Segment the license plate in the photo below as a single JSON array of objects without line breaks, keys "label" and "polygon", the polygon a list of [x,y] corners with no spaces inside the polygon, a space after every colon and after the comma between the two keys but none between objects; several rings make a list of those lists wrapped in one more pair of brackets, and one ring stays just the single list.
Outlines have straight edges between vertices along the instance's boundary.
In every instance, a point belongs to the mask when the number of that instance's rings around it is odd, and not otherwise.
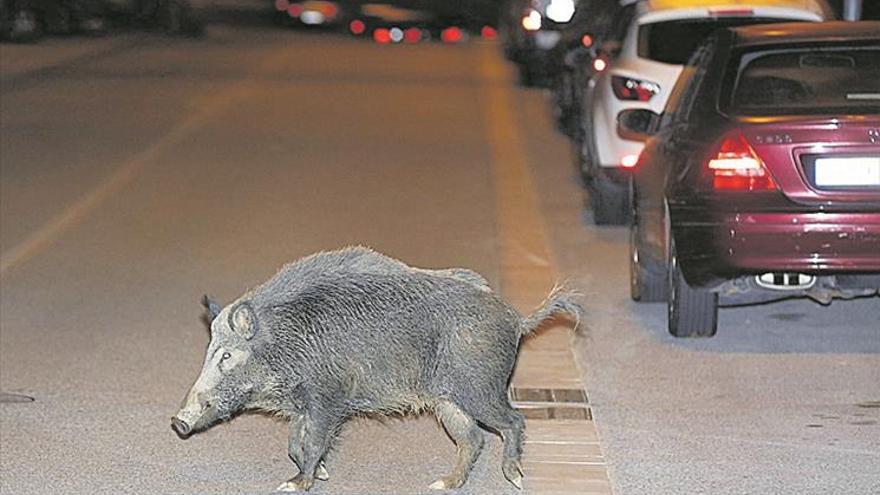
[{"label": "license plate", "polygon": [[880,157],[837,157],[835,158],[817,158],[815,162],[815,185],[823,187],[880,186]]},{"label": "license plate", "polygon": [[535,35],[535,40],[537,47],[543,50],[548,50],[553,48],[557,44],[561,37],[561,33],[557,31],[538,31]]}]

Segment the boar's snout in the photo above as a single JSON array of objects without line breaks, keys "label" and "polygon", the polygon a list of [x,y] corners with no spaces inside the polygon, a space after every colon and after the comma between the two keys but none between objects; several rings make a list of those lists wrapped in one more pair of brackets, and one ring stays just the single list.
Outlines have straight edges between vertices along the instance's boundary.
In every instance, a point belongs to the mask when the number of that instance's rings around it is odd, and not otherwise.
[{"label": "boar's snout", "polygon": [[185,421],[175,416],[176,417],[172,417],[171,422],[172,429],[182,438],[186,438],[191,434],[192,430],[191,426]]}]

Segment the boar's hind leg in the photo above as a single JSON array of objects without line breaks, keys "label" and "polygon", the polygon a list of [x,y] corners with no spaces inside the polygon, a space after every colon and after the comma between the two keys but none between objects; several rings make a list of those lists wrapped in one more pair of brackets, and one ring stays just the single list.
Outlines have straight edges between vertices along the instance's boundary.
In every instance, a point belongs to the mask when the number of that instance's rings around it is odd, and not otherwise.
[{"label": "boar's hind leg", "polygon": [[459,488],[465,483],[475,460],[481,451],[483,444],[483,435],[476,422],[456,405],[450,402],[442,402],[435,409],[435,414],[457,446],[458,452],[457,462],[452,472],[448,475],[431,484],[429,488],[442,490]]},{"label": "boar's hind leg", "polygon": [[[301,414],[293,415],[290,422],[288,444],[288,454],[290,458],[296,465],[299,470],[302,471],[303,463],[303,446],[305,429],[306,425],[305,420],[305,416]],[[314,474],[315,478],[324,481],[329,480],[329,474],[326,468],[324,459],[322,459],[318,465]]]},{"label": "boar's hind leg", "polygon": [[[321,414],[306,413],[299,419],[292,422],[289,442],[293,442],[293,446],[289,443],[289,453],[300,469],[299,474],[278,487],[277,491],[286,492],[305,491],[310,489],[314,484],[316,474],[320,474],[318,467],[332,440],[345,418],[331,415],[327,410],[322,410]],[[301,425],[294,428],[296,421],[301,421]]]},{"label": "boar's hind leg", "polygon": [[503,452],[502,471],[506,479],[518,488],[522,489],[523,471],[521,461],[524,428],[525,422],[522,414],[511,406],[506,396],[502,395],[495,400],[488,400],[474,404],[469,411],[477,421],[501,434],[503,441]]}]

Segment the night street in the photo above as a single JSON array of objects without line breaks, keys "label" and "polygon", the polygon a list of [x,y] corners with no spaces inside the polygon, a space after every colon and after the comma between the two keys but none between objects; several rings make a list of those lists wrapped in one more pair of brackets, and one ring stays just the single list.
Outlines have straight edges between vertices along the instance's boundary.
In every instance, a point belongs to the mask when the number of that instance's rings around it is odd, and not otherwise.
[{"label": "night street", "polygon": [[[716,338],[677,340],[666,333],[666,304],[636,304],[629,299],[628,228],[592,225],[588,197],[571,162],[571,145],[554,130],[546,92],[520,87],[497,42],[475,39],[459,44],[380,45],[338,33],[295,30],[250,21],[210,25],[202,38],[175,38],[146,33],[46,39],[34,45],[0,44],[0,393],[0,491],[3,495],[82,494],[268,494],[297,471],[287,456],[287,425],[265,416],[249,414],[183,441],[171,429],[170,420],[200,371],[209,337],[199,300],[206,292],[226,304],[270,277],[281,265],[317,251],[362,244],[421,268],[467,267],[480,273],[524,314],[538,306],[557,280],[582,293],[587,315],[577,336],[567,327],[551,328],[554,336],[570,337],[577,366],[595,423],[594,460],[558,464],[598,475],[575,491],[537,475],[536,447],[526,446],[525,494],[880,494],[880,297],[835,301],[827,307],[802,299],[720,310]],[[437,494],[427,486],[454,464],[455,446],[430,415],[414,419],[357,419],[348,424],[328,461],[331,480],[314,485],[315,494]],[[500,439],[487,433],[487,446],[462,494],[518,494],[500,473]],[[529,383],[529,388],[556,387],[554,383]],[[530,337],[538,346],[551,332]]]}]

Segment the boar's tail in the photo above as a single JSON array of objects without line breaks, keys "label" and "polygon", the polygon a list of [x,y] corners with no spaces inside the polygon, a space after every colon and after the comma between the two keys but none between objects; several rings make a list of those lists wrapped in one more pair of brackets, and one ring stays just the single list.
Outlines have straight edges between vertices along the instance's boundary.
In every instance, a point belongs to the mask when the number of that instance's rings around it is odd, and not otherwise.
[{"label": "boar's tail", "polygon": [[581,295],[575,292],[566,290],[561,286],[557,285],[550,293],[540,307],[535,310],[532,314],[522,320],[521,327],[521,335],[527,335],[539,327],[548,318],[557,313],[566,313],[575,320],[575,329],[579,324],[584,311],[578,300]]}]

